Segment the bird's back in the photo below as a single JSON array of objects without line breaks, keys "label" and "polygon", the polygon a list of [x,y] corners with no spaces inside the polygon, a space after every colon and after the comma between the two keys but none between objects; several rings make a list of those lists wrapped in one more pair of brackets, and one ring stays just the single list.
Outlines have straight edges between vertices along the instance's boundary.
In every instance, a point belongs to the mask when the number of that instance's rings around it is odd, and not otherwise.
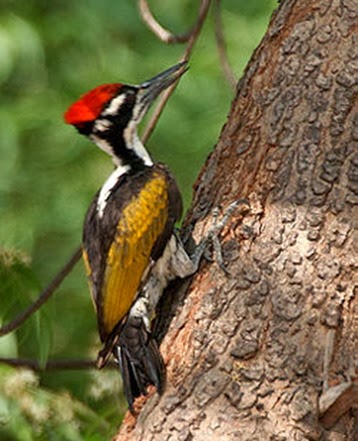
[{"label": "bird's back", "polygon": [[141,171],[125,173],[120,177],[108,193],[104,208],[100,203],[101,191],[97,194],[89,209],[85,220],[83,238],[83,252],[92,296],[97,311],[99,331],[103,342],[120,321],[125,317],[134,301],[148,266],[160,257],[177,221],[181,215],[182,203],[179,191],[173,178],[165,166],[157,164],[151,167],[144,167]]}]

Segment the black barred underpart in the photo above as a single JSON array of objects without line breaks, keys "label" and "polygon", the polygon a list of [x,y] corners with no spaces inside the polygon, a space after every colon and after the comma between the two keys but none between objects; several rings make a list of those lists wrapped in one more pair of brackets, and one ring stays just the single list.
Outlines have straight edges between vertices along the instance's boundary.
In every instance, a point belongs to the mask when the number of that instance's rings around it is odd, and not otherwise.
[{"label": "black barred underpart", "polygon": [[165,382],[165,370],[163,360],[156,342],[147,330],[142,318],[137,316],[129,316],[127,321],[121,333],[118,344],[114,350],[115,359],[117,359],[123,380],[123,387],[126,398],[129,404],[129,409],[133,413],[133,404],[136,398],[147,393],[147,388],[150,384],[155,386],[159,394],[163,393]]}]

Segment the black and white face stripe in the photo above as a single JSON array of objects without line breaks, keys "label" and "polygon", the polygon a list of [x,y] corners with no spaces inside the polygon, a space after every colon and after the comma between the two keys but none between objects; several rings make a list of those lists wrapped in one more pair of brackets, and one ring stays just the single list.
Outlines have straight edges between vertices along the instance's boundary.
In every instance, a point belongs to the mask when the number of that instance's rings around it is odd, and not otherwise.
[{"label": "black and white face stripe", "polygon": [[102,111],[101,116],[113,115],[117,115],[118,114],[120,109],[127,98],[127,94],[126,93],[122,93],[110,101],[109,105]]},{"label": "black and white face stripe", "polygon": [[112,126],[113,122],[106,118],[100,118],[95,121],[93,130],[96,132],[104,132],[110,128]]},{"label": "black and white face stripe", "polygon": [[135,86],[125,86],[121,89],[121,93],[110,101],[108,105],[102,112],[100,116],[94,123],[91,131],[90,138],[100,148],[108,154],[112,156],[115,164],[119,166],[137,161],[147,166],[152,166],[153,163],[148,153],[138,137],[137,130],[137,126],[145,112],[143,104],[138,96],[138,88]]},{"label": "black and white face stripe", "polygon": [[[94,124],[94,132],[106,132],[111,126],[115,126],[116,130],[123,131],[133,116],[133,109],[135,108],[136,102],[137,88],[134,86],[123,86],[119,95],[113,98],[104,109]],[[99,135],[101,133],[95,133]]]}]

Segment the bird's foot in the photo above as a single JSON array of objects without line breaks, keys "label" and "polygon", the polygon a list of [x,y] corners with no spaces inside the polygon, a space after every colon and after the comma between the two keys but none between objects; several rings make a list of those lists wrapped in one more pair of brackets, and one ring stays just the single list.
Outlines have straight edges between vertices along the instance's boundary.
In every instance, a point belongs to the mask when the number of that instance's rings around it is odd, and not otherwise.
[{"label": "bird's foot", "polygon": [[[232,215],[238,207],[242,207],[242,212],[246,212],[251,208],[247,199],[238,199],[229,205],[225,213],[219,221],[220,210],[219,207],[215,207],[213,211],[213,224],[209,229],[205,236],[196,247],[194,251],[191,255],[191,259],[197,271],[203,255],[208,260],[215,260],[221,269],[228,275],[230,274],[225,265],[223,257],[222,249],[219,237]],[[214,258],[212,258],[207,255],[208,245],[212,243]]]}]

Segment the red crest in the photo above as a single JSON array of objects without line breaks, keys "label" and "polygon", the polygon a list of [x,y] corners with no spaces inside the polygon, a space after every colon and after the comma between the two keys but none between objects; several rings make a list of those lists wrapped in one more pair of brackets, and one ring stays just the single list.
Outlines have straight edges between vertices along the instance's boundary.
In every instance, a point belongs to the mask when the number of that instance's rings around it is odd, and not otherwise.
[{"label": "red crest", "polygon": [[65,122],[68,124],[76,125],[88,122],[94,121],[100,114],[109,100],[116,96],[123,84],[115,83],[113,84],[105,84],[97,87],[80,97],[80,99],[70,106],[64,115]]}]

